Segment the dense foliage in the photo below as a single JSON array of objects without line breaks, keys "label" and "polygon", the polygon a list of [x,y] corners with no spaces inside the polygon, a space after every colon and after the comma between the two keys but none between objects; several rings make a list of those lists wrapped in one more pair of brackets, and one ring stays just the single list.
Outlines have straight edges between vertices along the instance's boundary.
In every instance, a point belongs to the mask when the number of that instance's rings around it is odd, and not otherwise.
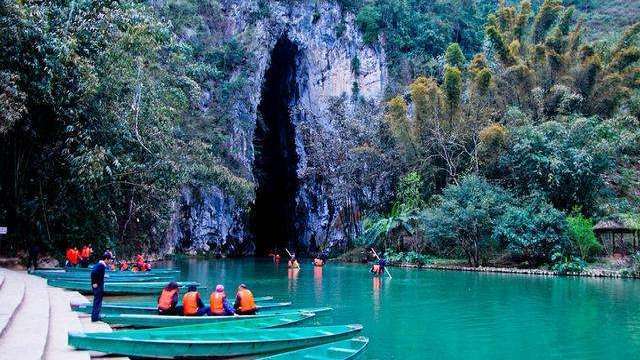
[{"label": "dense foliage", "polygon": [[[67,246],[94,242],[99,247],[118,245],[123,252],[130,248],[154,250],[164,237],[173,204],[182,185],[212,179],[242,196],[250,186],[226,167],[222,153],[222,119],[205,134],[197,130],[203,83],[213,81],[224,82],[229,68],[234,66],[233,40],[208,54],[203,62],[193,43],[181,41],[174,32],[181,29],[168,27],[148,6],[137,2],[29,2],[7,1],[0,2],[0,108],[1,191],[2,223],[11,224],[11,233],[2,246],[28,246],[22,239],[46,245],[56,252]],[[173,11],[184,3],[165,2],[166,11]],[[4,248],[5,253],[17,250]]]},{"label": "dense foliage", "polygon": [[[445,51],[443,71],[434,76],[420,76],[409,85],[408,93],[395,96],[388,101],[383,126],[391,136],[384,149],[399,160],[398,172],[417,172],[424,181],[419,198],[426,204],[420,214],[422,226],[414,227],[411,234],[417,247],[438,256],[464,256],[472,266],[507,258],[532,265],[557,263],[570,269],[579,262],[573,255],[588,258],[600,249],[585,229],[593,218],[622,217],[637,213],[640,206],[638,188],[640,149],[639,115],[636,104],[640,91],[640,36],[640,23],[631,26],[612,43],[587,42],[572,7],[565,7],[560,0],[546,0],[536,8],[526,1],[516,6],[502,5],[487,18],[485,32],[489,47],[469,57],[459,44],[450,44]],[[566,217],[575,208],[582,213]]]}]

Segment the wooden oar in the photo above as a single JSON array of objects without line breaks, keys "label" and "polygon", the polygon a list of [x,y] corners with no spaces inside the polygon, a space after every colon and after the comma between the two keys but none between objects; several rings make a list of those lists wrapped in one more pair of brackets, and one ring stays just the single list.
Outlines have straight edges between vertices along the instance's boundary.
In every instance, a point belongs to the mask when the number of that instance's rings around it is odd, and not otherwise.
[{"label": "wooden oar", "polygon": [[293,259],[293,256],[286,247],[285,250],[291,259],[292,257]]},{"label": "wooden oar", "polygon": [[[390,277],[388,278],[392,278],[392,277],[386,266],[386,263],[384,267],[385,273]],[[381,260],[377,253],[376,252],[372,247],[371,249],[375,257],[379,260]]]}]

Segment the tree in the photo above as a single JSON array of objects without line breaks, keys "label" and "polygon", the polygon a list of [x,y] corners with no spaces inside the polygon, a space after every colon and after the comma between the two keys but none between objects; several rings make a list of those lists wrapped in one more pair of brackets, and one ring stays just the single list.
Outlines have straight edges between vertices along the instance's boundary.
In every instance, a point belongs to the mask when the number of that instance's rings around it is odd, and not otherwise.
[{"label": "tree", "polygon": [[568,231],[569,238],[572,244],[578,251],[581,258],[586,260],[600,251],[602,247],[598,241],[593,230],[594,225],[592,219],[587,218],[580,214],[567,217]]},{"label": "tree", "polygon": [[510,206],[501,217],[497,223],[492,235],[493,240],[503,248],[507,249],[516,259],[528,262],[530,266],[534,266],[551,261],[551,255],[556,252],[564,252],[568,245],[568,240],[566,234],[566,226],[564,214],[557,210],[540,198],[535,198],[523,206]]},{"label": "tree", "polygon": [[499,187],[495,186],[476,176],[466,176],[461,179],[459,185],[451,185],[444,189],[442,196],[438,198],[439,204],[422,215],[424,229],[426,237],[437,243],[442,247],[458,248],[467,258],[470,265],[478,267],[496,248],[495,244],[492,240],[492,233],[494,227],[513,199],[509,193]]}]

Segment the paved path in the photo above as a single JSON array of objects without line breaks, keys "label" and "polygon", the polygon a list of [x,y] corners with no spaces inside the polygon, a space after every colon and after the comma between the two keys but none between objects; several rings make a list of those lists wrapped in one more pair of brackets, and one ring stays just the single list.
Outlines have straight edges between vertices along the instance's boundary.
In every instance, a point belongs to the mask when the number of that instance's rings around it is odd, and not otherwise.
[{"label": "paved path", "polygon": [[[24,272],[14,271],[0,268],[0,360],[35,360],[39,359],[52,360],[89,360],[92,355],[100,356],[84,351],[77,351],[67,345],[67,333],[73,332],[112,331],[109,326],[101,322],[93,323],[88,319],[71,310],[71,302],[87,301],[78,293],[47,286],[46,281],[41,278],[29,275]],[[112,359],[127,359],[125,358],[108,358]]]}]

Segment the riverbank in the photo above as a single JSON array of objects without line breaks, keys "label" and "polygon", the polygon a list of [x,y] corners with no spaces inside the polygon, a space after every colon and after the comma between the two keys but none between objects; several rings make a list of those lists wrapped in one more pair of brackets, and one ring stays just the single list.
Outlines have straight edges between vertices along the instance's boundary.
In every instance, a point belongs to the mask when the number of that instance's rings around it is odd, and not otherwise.
[{"label": "riverbank", "polygon": [[[407,261],[397,260],[397,258],[407,258],[394,253],[391,259],[387,258],[387,265],[391,267],[414,268],[449,271],[499,273],[514,274],[549,276],[574,276],[608,278],[617,278],[640,279],[640,274],[631,270],[630,258],[603,257],[591,263],[586,263],[584,267],[579,271],[559,271],[548,268],[528,268],[515,265],[511,266],[498,265],[473,267],[469,266],[463,259],[450,259],[434,258],[423,255],[416,255],[414,261]],[[348,263],[359,263],[375,261],[366,251],[364,248],[358,248],[350,251],[337,257],[332,260]]]}]

